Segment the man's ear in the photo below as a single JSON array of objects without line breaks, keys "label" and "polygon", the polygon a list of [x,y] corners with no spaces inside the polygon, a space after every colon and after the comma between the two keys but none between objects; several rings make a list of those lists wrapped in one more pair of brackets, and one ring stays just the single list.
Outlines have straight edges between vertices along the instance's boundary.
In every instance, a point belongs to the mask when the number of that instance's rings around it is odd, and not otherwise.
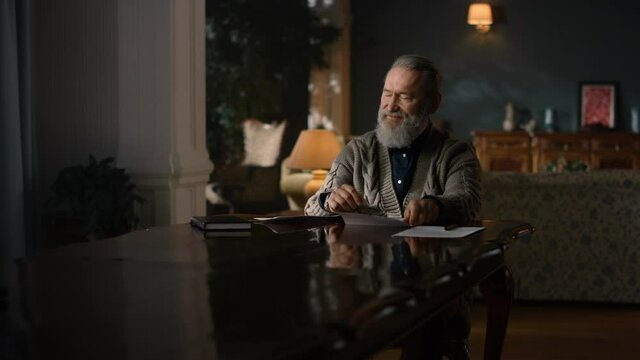
[{"label": "man's ear", "polygon": [[428,114],[430,115],[436,112],[439,107],[441,103],[442,97],[441,93],[437,92],[438,93],[434,94],[430,101],[430,103],[428,109]]}]

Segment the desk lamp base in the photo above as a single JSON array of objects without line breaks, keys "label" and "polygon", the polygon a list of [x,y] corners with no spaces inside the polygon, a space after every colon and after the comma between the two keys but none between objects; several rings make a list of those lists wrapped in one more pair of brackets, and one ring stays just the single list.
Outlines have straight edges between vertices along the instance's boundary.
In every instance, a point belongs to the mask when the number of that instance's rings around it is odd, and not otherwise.
[{"label": "desk lamp base", "polygon": [[328,172],[327,170],[312,170],[313,178],[305,185],[304,190],[305,195],[308,199],[318,191],[324,182],[325,179]]}]

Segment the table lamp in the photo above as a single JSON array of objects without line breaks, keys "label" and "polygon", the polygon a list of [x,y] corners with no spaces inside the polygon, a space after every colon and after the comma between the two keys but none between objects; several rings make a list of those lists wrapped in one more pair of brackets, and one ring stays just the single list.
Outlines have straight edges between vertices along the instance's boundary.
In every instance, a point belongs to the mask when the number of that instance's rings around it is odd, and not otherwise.
[{"label": "table lamp", "polygon": [[305,196],[310,197],[320,188],[334,160],[342,149],[335,132],[328,130],[314,129],[312,130],[304,130],[300,133],[289,159],[289,167],[295,169],[303,169],[312,170],[313,179],[306,184],[304,190]]}]

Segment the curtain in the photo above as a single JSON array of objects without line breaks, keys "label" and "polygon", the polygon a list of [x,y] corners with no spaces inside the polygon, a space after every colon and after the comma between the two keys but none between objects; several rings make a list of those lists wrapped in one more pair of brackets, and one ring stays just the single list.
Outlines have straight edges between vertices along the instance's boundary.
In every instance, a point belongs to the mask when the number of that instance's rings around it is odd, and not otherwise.
[{"label": "curtain", "polygon": [[2,234],[0,241],[0,258],[13,258],[27,255],[35,250],[37,234],[41,225],[37,203],[35,133],[34,120],[32,114],[31,65],[31,45],[30,0],[0,0],[0,172],[0,227]]}]

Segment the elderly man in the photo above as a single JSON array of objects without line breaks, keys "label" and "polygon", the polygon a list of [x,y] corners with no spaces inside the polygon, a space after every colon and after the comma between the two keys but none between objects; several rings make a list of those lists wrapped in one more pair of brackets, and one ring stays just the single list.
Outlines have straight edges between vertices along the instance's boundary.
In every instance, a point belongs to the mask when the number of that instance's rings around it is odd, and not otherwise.
[{"label": "elderly man", "polygon": [[305,207],[305,213],[309,215],[328,215],[333,212],[366,212],[404,219],[409,225],[463,223],[473,219],[480,206],[480,168],[478,160],[469,145],[463,142],[450,139],[447,134],[432,126],[429,116],[437,110],[441,102],[441,75],[432,62],[423,57],[415,55],[404,55],[396,59],[386,76],[378,114],[378,125],[376,129],[350,141],[334,162],[323,185],[316,194],[309,199]]},{"label": "elderly man", "polygon": [[[437,110],[441,102],[441,75],[430,60],[416,55],[405,55],[397,58],[386,75],[379,108],[377,128],[349,142],[334,162],[322,187],[308,200],[304,212],[309,215],[328,215],[334,212],[362,212],[400,218],[410,225],[435,224],[463,224],[474,219],[480,205],[480,165],[469,144],[448,138],[448,134],[432,126],[429,116]],[[466,339],[469,333],[469,302],[463,297],[455,300],[428,324],[415,331],[403,344],[403,358],[440,358],[444,352],[451,358],[467,358]]]}]

